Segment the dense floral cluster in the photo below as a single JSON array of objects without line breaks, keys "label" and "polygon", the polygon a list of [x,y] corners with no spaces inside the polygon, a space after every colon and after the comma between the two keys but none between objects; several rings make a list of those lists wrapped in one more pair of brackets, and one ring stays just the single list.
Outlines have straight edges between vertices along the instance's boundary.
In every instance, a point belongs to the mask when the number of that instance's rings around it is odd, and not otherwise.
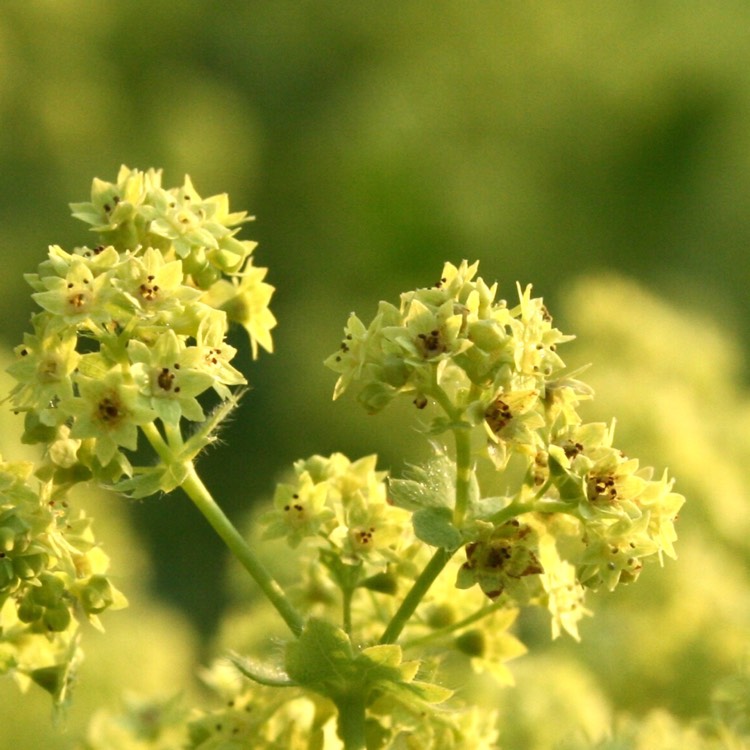
[{"label": "dense floral cluster", "polygon": [[294,482],[278,484],[274,498],[274,507],[260,521],[268,526],[264,538],[286,537],[293,547],[306,538],[328,541],[328,549],[334,550],[349,563],[356,564],[363,560],[371,560],[381,564],[397,562],[406,547],[413,539],[410,529],[408,512],[389,506],[385,481],[386,474],[375,470],[377,457],[373,455],[351,462],[344,454],[337,453],[329,457],[317,456],[296,462],[294,466]]},{"label": "dense floral cluster", "polygon": [[[179,442],[179,421],[203,422],[206,418],[198,398],[211,389],[222,399],[230,399],[230,388],[244,383],[246,378],[230,364],[236,351],[225,339],[231,321],[247,328],[254,356],[260,347],[272,350],[270,331],[276,322],[267,307],[273,288],[263,281],[266,270],[252,266],[253,242],[237,239],[235,226],[247,220],[245,213],[229,213],[226,194],[201,200],[187,176],[182,188],[162,189],[160,171],[143,172],[121,168],[116,184],[94,180],[91,203],[72,204],[75,216],[91,224],[102,242],[94,247],[80,247],[70,252],[53,245],[37,273],[27,275],[35,301],[43,310],[32,317],[33,330],[16,349],[17,361],[8,369],[18,382],[11,395],[13,408],[26,414],[26,440],[48,444],[50,459],[61,469],[84,466],[96,476],[113,481],[134,471],[125,452],[136,450],[139,432],[159,422],[172,448]],[[142,495],[158,487],[129,487]],[[158,442],[158,436],[151,429],[150,440]],[[171,490],[167,481],[157,488]]]},{"label": "dense floral cluster", "polygon": [[[202,676],[217,698],[215,709],[189,712],[179,700],[146,700],[128,695],[120,712],[101,711],[91,724],[83,750],[172,750],[177,747],[189,750],[281,750],[307,750],[312,747],[328,750],[343,750],[344,744],[337,734],[335,706],[324,698],[290,687],[280,690],[256,685],[249,688],[236,669],[226,662],[218,662]],[[403,710],[394,715],[385,699],[379,706],[384,724],[370,723],[367,735],[367,747],[376,750],[410,750],[414,748],[440,748],[446,750],[492,750],[497,747],[496,712],[476,707],[461,713],[442,713],[433,721],[424,721],[424,716],[412,715]]]},{"label": "dense floral cluster", "polygon": [[[422,505],[421,516],[431,513],[434,527],[439,509],[455,528],[449,533],[447,519],[439,542],[432,531],[420,537],[432,545],[464,550],[465,559],[458,572],[457,585],[463,589],[477,584],[491,600],[503,599],[510,605],[544,602],[552,614],[554,635],[564,630],[577,637],[577,622],[587,612],[583,604],[584,588],[610,588],[636,579],[646,558],[674,555],[674,521],[685,498],[675,493],[666,474],[659,479],[613,446],[613,429],[599,423],[584,423],[578,413],[579,402],[591,396],[591,389],[573,374],[566,374],[557,347],[571,338],[556,329],[542,299],[531,297],[531,288],[519,289],[519,303],[514,306],[495,298],[496,288],[475,277],[478,264],[447,265],[435,286],[403,294],[399,308],[383,301],[369,327],[352,314],[340,348],[325,364],[340,374],[333,397],[356,385],[359,400],[370,413],[380,410],[399,394],[408,394],[420,410],[433,403],[439,408],[426,428],[432,437],[451,431],[456,439],[456,462],[473,484],[463,494],[429,490],[429,479],[423,477],[413,488],[394,481],[396,505]],[[517,484],[508,491],[510,477],[517,477]]]},{"label": "dense floral cluster", "polygon": [[[21,680],[35,680],[63,703],[79,656],[78,631],[82,619],[97,625],[100,612],[124,604],[125,600],[107,577],[108,559],[94,540],[89,518],[71,508],[67,496],[70,486],[92,477],[138,496],[174,489],[182,482],[192,457],[211,440],[216,425],[236,400],[232,390],[246,380],[230,363],[236,351],[225,339],[232,321],[246,328],[254,356],[260,347],[272,350],[270,331],[276,322],[266,306],[274,289],[263,281],[266,270],[252,266],[253,242],[237,240],[235,227],[248,219],[244,213],[229,213],[226,194],[202,200],[187,177],[180,188],[162,189],[160,171],[142,172],[122,167],[115,184],[94,180],[90,203],[73,204],[74,215],[93,225],[100,243],[68,252],[53,244],[37,272],[26,276],[40,311],[32,316],[33,331],[25,335],[8,370],[17,382],[9,397],[14,411],[25,414],[23,442],[42,444],[45,453],[41,464],[1,464],[0,478],[0,673],[11,672]],[[143,457],[147,465],[134,468],[128,455],[137,449],[139,434],[144,434],[161,460],[155,467],[150,457]],[[204,395],[211,390],[221,406],[206,416]],[[195,425],[191,438],[182,439],[183,419]]]},{"label": "dense floral cluster", "polygon": [[82,512],[71,509],[63,495],[56,494],[52,483],[34,480],[32,475],[33,465],[27,462],[8,463],[0,462],[0,637],[0,674],[12,673],[24,686],[31,680],[49,691],[58,703],[64,703],[79,657],[78,634],[81,623],[85,621],[99,627],[99,615],[107,609],[125,606],[125,599],[107,576],[109,559],[95,543],[91,530],[91,521]]}]

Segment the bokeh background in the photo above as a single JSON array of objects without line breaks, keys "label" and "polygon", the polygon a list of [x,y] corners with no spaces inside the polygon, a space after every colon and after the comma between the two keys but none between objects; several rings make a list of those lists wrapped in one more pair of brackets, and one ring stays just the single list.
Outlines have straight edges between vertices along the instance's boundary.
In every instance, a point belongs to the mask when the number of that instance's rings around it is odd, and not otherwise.
[{"label": "bokeh background", "polygon": [[[688,498],[681,560],[595,608],[602,611],[583,628],[584,645],[544,645],[532,621],[525,626],[540,655],[519,661],[519,691],[543,673],[549,690],[553,656],[618,707],[635,712],[662,705],[685,717],[707,710],[711,684],[741,661],[749,622],[747,465],[750,459],[746,351],[750,338],[747,249],[750,245],[750,3],[664,0],[475,3],[464,0],[304,1],[4,0],[0,6],[0,343],[6,352],[21,339],[33,307],[21,275],[34,270],[51,242],[70,248],[90,240],[86,226],[70,218],[67,203],[87,200],[93,176],[113,181],[121,163],[143,169],[163,166],[168,187],[190,174],[200,194],[229,193],[232,206],[258,216],[241,236],[261,242],[255,257],[275,286],[276,353],[253,363],[240,340],[240,364],[254,386],[221,446],[201,460],[202,476],[237,520],[266,497],[291,461],[316,452],[380,453],[383,467],[397,471],[422,454],[410,409],[396,407],[370,418],[348,399],[331,403],[334,376],[320,364],[337,346],[349,310],[369,320],[378,301],[435,281],[445,260],[480,259],[480,273],[512,297],[516,281],[533,283],[563,329],[580,334],[570,361],[594,363],[590,379],[600,393],[588,416],[605,419],[618,413],[619,434],[630,451],[659,467],[670,465]],[[222,614],[233,600],[223,549],[183,496],[176,495],[135,504],[100,498],[102,513],[118,518],[110,545],[142,594],[203,658],[209,656]]]}]

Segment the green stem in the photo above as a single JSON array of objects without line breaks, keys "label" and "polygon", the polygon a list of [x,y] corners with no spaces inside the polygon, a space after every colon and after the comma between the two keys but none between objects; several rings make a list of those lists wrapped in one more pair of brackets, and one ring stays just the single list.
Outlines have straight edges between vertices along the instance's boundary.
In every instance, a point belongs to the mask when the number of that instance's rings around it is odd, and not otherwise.
[{"label": "green stem", "polygon": [[489,520],[496,526],[498,526],[515,517],[533,509],[529,504],[515,500],[507,506],[493,515]]},{"label": "green stem", "polygon": [[499,600],[450,625],[438,629],[426,635],[409,640],[402,644],[403,650],[415,648],[443,638],[451,633],[456,632],[488,616],[499,609],[507,606],[507,601]]},{"label": "green stem", "polygon": [[471,435],[469,429],[457,428],[454,432],[456,451],[456,494],[453,523],[456,527],[461,528],[470,500],[471,483],[473,472],[471,461]]},{"label": "green stem", "polygon": [[366,743],[365,737],[366,713],[365,696],[357,693],[342,696],[334,700],[338,711],[338,733],[344,744],[344,750],[364,750]]},{"label": "green stem", "polygon": [[281,588],[218,505],[197,474],[192,463],[188,465],[188,474],[181,486],[233,554],[252,577],[295,635],[299,636],[303,630],[304,622],[301,616],[289,601]]},{"label": "green stem", "polygon": [[174,459],[174,452],[165,441],[154,422],[151,422],[141,426],[142,431],[159,457],[165,465],[170,464]]},{"label": "green stem", "polygon": [[456,527],[461,527],[470,502],[470,493],[473,470],[471,459],[471,429],[467,423],[461,424],[461,409],[454,405],[447,393],[439,386],[435,380],[430,391],[431,395],[453,423],[452,431],[454,436],[456,455],[456,493],[453,522]]},{"label": "green stem", "polygon": [[417,607],[435,580],[455,552],[442,548],[438,548],[413,585],[389,623],[380,640],[380,644],[390,644],[395,643],[403,629],[415,611]]},{"label": "green stem", "polygon": [[[395,643],[402,631],[431,586],[456,551],[443,548],[438,548],[409,591],[389,623],[380,640],[381,645]],[[471,433],[469,428],[458,425],[453,430],[456,448],[456,493],[453,523],[460,529],[469,506],[473,473],[471,461]],[[460,414],[446,393],[435,382],[430,393],[452,421],[458,422]]]},{"label": "green stem", "polygon": [[352,630],[351,606],[352,602],[353,590],[349,589],[342,589],[343,601],[343,630],[347,635],[351,636]]},{"label": "green stem", "polygon": [[184,446],[184,443],[179,425],[174,425],[167,423],[164,425],[167,442],[175,455],[180,452]]}]

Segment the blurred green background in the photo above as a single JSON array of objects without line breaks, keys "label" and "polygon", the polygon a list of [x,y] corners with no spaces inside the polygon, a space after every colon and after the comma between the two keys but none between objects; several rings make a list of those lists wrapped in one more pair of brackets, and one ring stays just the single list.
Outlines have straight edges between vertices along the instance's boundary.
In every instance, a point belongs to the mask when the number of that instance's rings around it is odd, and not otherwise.
[{"label": "blurred green background", "polygon": [[[401,291],[434,283],[445,260],[479,259],[482,277],[500,282],[501,296],[513,296],[515,281],[533,282],[563,329],[584,334],[586,312],[649,330],[641,289],[679,307],[675,325],[696,315],[711,318],[716,331],[692,338],[684,331],[679,351],[670,332],[654,340],[648,366],[599,376],[604,404],[634,405],[621,395],[658,371],[639,419],[620,418],[621,428],[645,463],[677,465],[691,449],[670,456],[668,437],[653,438],[658,413],[707,355],[720,331],[742,350],[750,341],[747,248],[750,244],[750,3],[685,0],[478,2],[464,0],[298,1],[3,0],[0,10],[0,344],[6,350],[20,340],[33,307],[20,275],[34,270],[51,242],[69,248],[90,241],[86,226],[70,218],[67,202],[87,200],[93,176],[113,181],[119,166],[164,168],[166,186],[178,185],[187,172],[202,195],[228,191],[232,206],[258,216],[240,236],[260,241],[255,263],[270,268],[268,280],[275,285],[276,353],[252,364],[241,340],[240,364],[254,387],[219,448],[203,458],[199,469],[235,519],[266,495],[291,461],[316,452],[377,453],[395,471],[421,455],[410,410],[396,408],[369,418],[348,399],[330,402],[335,377],[320,364],[337,346],[349,310],[369,321],[379,299],[395,300]],[[145,547],[154,565],[153,592],[185,613],[203,635],[212,634],[230,594],[224,585],[224,550],[184,498],[180,494],[129,506],[137,547]],[[587,308],[589,294],[579,278],[620,274],[638,283],[608,300],[604,283],[600,308]],[[746,374],[741,356],[734,356],[723,394],[743,402]],[[581,350],[592,361],[618,356],[618,338]],[[707,416],[718,441],[724,433],[716,415],[737,416],[722,397]],[[736,429],[733,445],[740,475],[748,452],[745,433]],[[710,372],[695,393],[712,404],[718,397]],[[709,492],[711,483],[698,473],[679,489]],[[694,696],[671,708],[688,712],[703,706],[697,685]],[[741,578],[748,551],[734,538],[736,572]],[[652,698],[632,694],[634,707]],[[726,652],[722,669],[740,654]],[[700,435],[700,418],[688,427]]]}]

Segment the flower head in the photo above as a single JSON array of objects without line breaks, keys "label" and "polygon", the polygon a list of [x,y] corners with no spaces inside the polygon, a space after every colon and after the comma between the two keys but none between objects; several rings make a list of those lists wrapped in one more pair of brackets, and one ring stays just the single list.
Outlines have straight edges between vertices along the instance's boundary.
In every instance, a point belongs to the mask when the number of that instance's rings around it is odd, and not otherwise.
[{"label": "flower head", "polygon": [[370,412],[379,411],[399,393],[411,394],[416,405],[422,409],[430,399],[440,400],[438,388],[465,409],[476,413],[480,399],[484,399],[484,409],[489,405],[488,391],[493,398],[504,392],[534,391],[543,399],[547,381],[562,368],[562,361],[556,353],[557,345],[569,339],[552,326],[551,319],[540,299],[530,297],[530,287],[519,291],[520,305],[510,310],[504,300],[495,301],[497,284],[490,286],[476,276],[479,264],[463,262],[458,266],[446,263],[440,279],[434,286],[402,294],[399,308],[382,301],[373,320],[368,327],[354,315],[350,316],[340,350],[326,359],[326,365],[340,374],[333,393],[336,398],[355,382],[360,385],[359,399]]}]

